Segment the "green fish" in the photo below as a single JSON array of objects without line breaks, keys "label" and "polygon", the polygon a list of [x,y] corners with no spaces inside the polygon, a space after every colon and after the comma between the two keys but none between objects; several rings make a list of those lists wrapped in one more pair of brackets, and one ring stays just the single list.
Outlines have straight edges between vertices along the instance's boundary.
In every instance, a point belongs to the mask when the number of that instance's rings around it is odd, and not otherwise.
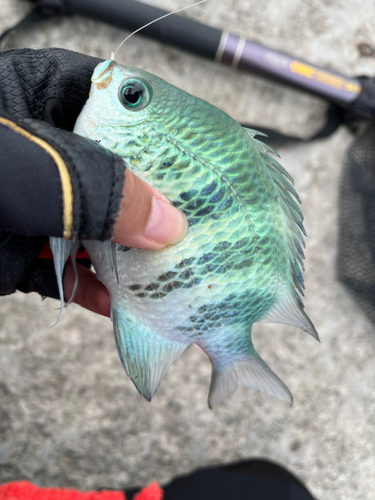
[{"label": "green fish", "polygon": [[284,383],[277,377],[256,352],[251,340],[252,325],[256,322],[275,322],[296,326],[318,339],[314,326],[304,311],[300,297],[303,287],[304,231],[298,197],[291,176],[270,154],[274,151],[256,138],[257,132],[242,127],[224,112],[145,71],[124,66],[109,60],[98,65],[93,75],[90,96],[76,123],[75,132],[96,141],[122,157],[133,172],[167,196],[172,203],[186,214],[190,225],[188,234],[182,242],[159,251],[134,249],[99,241],[83,241],[99,277],[110,293],[112,318],[119,355],[127,373],[140,393],[148,400],[152,398],[171,364],[193,342],[203,349],[212,363],[212,378],[208,401],[210,408],[224,401],[236,390],[239,378],[246,386],[258,389],[292,404],[292,395]]}]

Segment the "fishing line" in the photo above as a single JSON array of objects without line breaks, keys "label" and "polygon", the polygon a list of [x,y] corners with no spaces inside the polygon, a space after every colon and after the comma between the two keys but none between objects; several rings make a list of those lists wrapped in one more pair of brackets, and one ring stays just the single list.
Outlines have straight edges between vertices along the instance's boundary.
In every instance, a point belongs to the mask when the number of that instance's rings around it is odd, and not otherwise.
[{"label": "fishing line", "polygon": [[166,14],[150,22],[139,28],[126,37],[120,44],[117,48],[114,53],[112,51],[111,55],[110,60],[115,61],[115,58],[118,51],[125,42],[132,36],[138,32],[151,25],[162,19],[174,14],[206,2],[207,0],[201,0],[198,2],[190,5],[176,10]]}]

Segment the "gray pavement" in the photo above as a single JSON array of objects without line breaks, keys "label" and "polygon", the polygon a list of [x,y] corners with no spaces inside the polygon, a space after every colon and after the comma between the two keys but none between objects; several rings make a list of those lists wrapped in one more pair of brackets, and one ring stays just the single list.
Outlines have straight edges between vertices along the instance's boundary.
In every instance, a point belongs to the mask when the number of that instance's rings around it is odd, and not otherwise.
[{"label": "gray pavement", "polygon": [[[45,330],[57,317],[56,301],[18,294],[0,299],[0,482],[25,478],[38,484],[75,487],[81,489],[143,485],[154,479],[163,484],[178,474],[187,473],[198,467],[261,456],[281,463],[305,482],[318,500],[370,500],[375,498],[375,331],[334,276],[337,245],[338,191],[344,154],[353,137],[343,127],[327,140],[280,149],[283,164],[294,178],[300,196],[308,234],[306,258],[306,310],[320,333],[321,345],[296,328],[280,325],[255,324],[253,338],[257,350],[290,388],[295,398],[294,407],[242,386],[227,404],[210,411],[206,404],[211,368],[206,355],[193,345],[173,364],[151,404],[141,398],[124,372],[117,355],[110,321],[71,305],[56,328]],[[375,58],[360,57],[356,44],[363,42],[375,44],[375,3],[371,0],[354,1],[296,0],[268,0],[261,2],[229,0],[214,0],[188,11],[185,15],[347,74],[375,74]],[[322,124],[325,104],[317,99],[214,64],[135,35],[119,53],[118,61],[152,71],[174,84],[218,106],[238,120],[276,127],[287,133],[308,135]],[[125,36],[124,31],[78,17],[47,22],[10,38],[7,47],[61,47],[107,58]],[[31,7],[25,0],[0,0],[0,31],[16,22]],[[187,4],[178,0],[154,1],[155,5],[169,10]]]}]

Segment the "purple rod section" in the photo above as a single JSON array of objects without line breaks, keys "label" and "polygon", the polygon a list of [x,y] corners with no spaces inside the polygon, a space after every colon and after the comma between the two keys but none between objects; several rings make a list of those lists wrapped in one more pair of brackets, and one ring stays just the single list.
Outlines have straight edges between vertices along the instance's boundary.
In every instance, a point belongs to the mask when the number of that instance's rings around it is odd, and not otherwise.
[{"label": "purple rod section", "polygon": [[362,89],[359,79],[348,78],[328,70],[317,67],[306,62],[289,56],[227,33],[223,32],[215,60],[239,69],[255,72],[310,92],[344,102],[350,103],[357,99]]}]

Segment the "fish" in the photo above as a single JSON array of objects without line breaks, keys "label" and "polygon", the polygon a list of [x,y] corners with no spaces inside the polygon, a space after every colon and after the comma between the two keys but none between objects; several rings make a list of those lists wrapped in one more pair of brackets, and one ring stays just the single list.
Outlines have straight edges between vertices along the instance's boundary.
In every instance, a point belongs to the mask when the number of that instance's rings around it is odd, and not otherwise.
[{"label": "fish", "polygon": [[236,390],[238,381],[292,404],[293,398],[288,388],[255,351],[251,338],[252,325],[257,322],[281,323],[298,327],[318,340],[318,334],[303,307],[304,229],[299,197],[293,186],[293,179],[275,158],[276,152],[256,137],[263,134],[245,128],[221,110],[205,101],[191,95],[144,70],[129,67],[108,60],[99,64],[93,73],[90,96],[78,118],[73,132],[97,142],[123,158],[130,170],[165,195],[173,205],[185,213],[189,222],[189,232],[183,240],[162,250],[154,251],[124,247],[107,241],[82,241],[98,276],[109,292],[111,300],[111,315],[118,352],[126,372],[141,395],[150,402],[170,366],[190,344],[195,343],[206,353],[212,365],[212,374],[207,405],[212,408],[228,399]]}]

